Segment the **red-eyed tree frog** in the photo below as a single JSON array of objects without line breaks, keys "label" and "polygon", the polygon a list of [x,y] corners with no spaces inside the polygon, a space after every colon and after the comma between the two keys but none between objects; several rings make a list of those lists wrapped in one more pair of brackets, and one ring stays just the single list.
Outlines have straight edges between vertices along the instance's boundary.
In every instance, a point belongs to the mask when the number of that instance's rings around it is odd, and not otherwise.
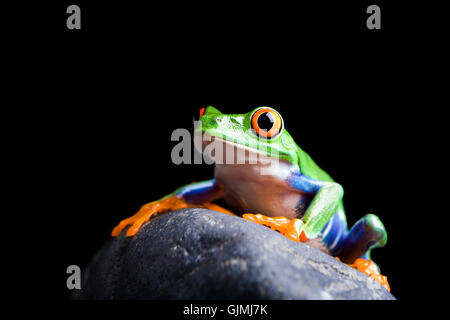
[{"label": "red-eyed tree frog", "polygon": [[[290,134],[286,131],[282,117],[277,111],[269,107],[260,107],[244,114],[223,114],[214,107],[201,108],[199,120],[194,132],[208,138],[203,146],[207,148],[212,143],[220,143],[226,147],[235,153],[230,161],[216,161],[214,179],[187,185],[158,200],[146,204],[134,215],[121,221],[112,231],[112,236],[117,236],[129,225],[126,236],[134,236],[149,219],[159,213],[190,207],[203,207],[228,214],[232,212],[212,202],[222,198],[232,211],[241,214],[244,219],[266,226],[281,233],[291,240],[304,242],[337,258],[343,262],[367,274],[376,280],[388,290],[390,290],[386,277],[379,274],[379,268],[370,258],[370,253],[373,248],[385,246],[387,239],[387,233],[380,219],[371,213],[366,215],[348,229],[342,200],[343,196],[343,188],[315,163],[294,141]],[[257,158],[256,162],[250,160]]]}]

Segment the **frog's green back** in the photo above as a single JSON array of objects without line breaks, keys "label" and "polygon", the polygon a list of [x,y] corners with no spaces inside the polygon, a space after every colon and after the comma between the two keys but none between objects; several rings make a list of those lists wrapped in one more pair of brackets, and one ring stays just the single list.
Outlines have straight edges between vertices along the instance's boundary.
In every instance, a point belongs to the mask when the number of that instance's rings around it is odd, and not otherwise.
[{"label": "frog's green back", "polygon": [[319,180],[322,181],[334,182],[330,175],[320,168],[309,155],[305,152],[299,147],[297,145],[297,151],[299,159],[299,165],[301,173],[313,179]]}]

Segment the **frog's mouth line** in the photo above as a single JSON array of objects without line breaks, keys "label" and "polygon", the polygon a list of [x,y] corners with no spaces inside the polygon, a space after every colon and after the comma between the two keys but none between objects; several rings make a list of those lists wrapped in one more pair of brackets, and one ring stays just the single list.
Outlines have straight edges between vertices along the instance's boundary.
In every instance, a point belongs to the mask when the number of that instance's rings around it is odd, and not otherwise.
[{"label": "frog's mouth line", "polygon": [[262,151],[245,145],[207,134],[203,134],[202,139],[202,151],[197,144],[196,146],[197,150],[205,154],[206,148],[207,147],[213,144],[213,146],[206,152],[206,156],[212,159],[217,164],[235,165],[240,164],[267,165],[276,158],[268,156],[267,154]]}]

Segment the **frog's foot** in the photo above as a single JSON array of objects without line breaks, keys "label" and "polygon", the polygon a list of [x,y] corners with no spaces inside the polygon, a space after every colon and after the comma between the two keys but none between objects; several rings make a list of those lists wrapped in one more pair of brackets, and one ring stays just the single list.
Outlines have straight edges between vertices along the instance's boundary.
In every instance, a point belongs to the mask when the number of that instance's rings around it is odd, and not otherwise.
[{"label": "frog's foot", "polygon": [[[389,284],[386,276],[380,274],[376,265],[372,260],[360,258],[358,258],[351,264],[346,264],[349,266],[356,269],[372,278],[385,288],[390,292],[390,286]],[[339,257],[337,259],[340,261]]]},{"label": "frog's foot", "polygon": [[172,196],[158,201],[151,202],[142,206],[138,212],[134,215],[121,221],[112,231],[111,235],[114,237],[119,235],[123,230],[126,226],[130,225],[130,228],[128,229],[126,234],[128,237],[133,236],[138,232],[143,224],[148,221],[151,217],[163,212],[192,207],[197,207],[200,205],[194,205],[186,203],[184,199],[176,196]]},{"label": "frog's foot", "polygon": [[309,241],[309,239],[303,230],[301,230],[300,226],[303,222],[299,219],[293,219],[291,220],[285,217],[268,217],[261,214],[253,214],[247,213],[242,216],[243,219],[250,221],[269,227],[273,230],[279,231],[282,234],[288,238],[296,242],[300,241],[304,242]]},{"label": "frog's foot", "polygon": [[152,216],[155,216],[160,213],[186,208],[198,207],[205,208],[215,211],[224,213],[226,214],[235,215],[234,213],[218,205],[209,202],[201,204],[187,204],[183,198],[175,196],[171,196],[162,200],[151,202],[141,207],[139,211],[134,215],[121,221],[113,230],[111,234],[114,237],[118,236],[126,226],[131,225],[126,234],[128,237],[133,236],[137,233],[145,222],[149,221]]}]

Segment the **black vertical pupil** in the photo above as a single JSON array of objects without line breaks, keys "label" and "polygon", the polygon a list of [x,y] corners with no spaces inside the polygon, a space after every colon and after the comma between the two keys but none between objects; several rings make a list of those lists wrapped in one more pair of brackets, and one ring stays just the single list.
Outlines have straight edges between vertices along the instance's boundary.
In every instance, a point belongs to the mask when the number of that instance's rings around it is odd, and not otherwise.
[{"label": "black vertical pupil", "polygon": [[259,128],[266,131],[270,131],[272,128],[274,124],[276,119],[275,118],[272,114],[268,112],[264,112],[258,117],[258,121],[257,121]]}]

